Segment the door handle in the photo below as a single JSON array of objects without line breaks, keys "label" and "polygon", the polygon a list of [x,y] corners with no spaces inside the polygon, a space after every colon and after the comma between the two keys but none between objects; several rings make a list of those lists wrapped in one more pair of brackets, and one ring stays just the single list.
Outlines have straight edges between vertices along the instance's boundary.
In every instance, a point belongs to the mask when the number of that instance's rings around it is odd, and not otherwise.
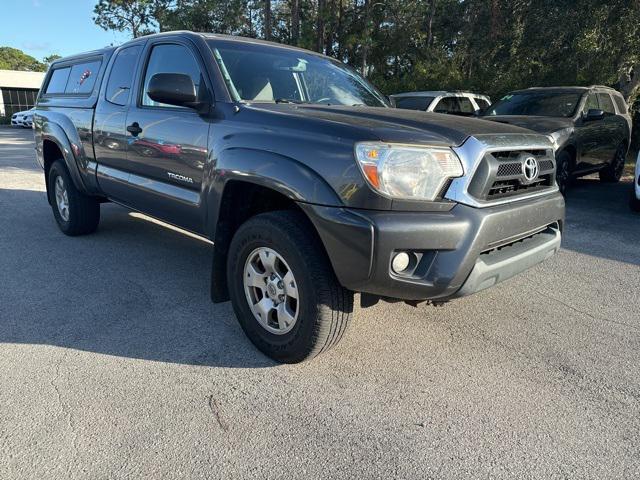
[{"label": "door handle", "polygon": [[136,136],[143,131],[143,130],[136,121],[130,125],[126,127],[126,130],[134,136]]}]

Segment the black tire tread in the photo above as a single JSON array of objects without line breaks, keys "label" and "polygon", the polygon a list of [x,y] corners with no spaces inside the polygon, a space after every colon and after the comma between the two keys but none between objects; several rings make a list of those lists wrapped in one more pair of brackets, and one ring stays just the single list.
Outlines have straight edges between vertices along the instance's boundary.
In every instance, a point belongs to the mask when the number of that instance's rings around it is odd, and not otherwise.
[{"label": "black tire tread", "polygon": [[305,245],[305,263],[310,277],[316,287],[318,317],[310,341],[311,348],[307,351],[290,359],[286,358],[278,358],[279,361],[290,362],[298,362],[308,360],[331,349],[340,342],[348,328],[353,308],[353,293],[341,286],[337,279],[321,242],[312,230],[314,228],[303,213],[293,210],[280,210],[260,214],[251,218],[241,226],[236,235],[242,235],[243,228],[256,227],[263,229],[274,228],[287,237],[294,245]]},{"label": "black tire tread", "polygon": [[[89,234],[95,232],[98,226],[100,218],[100,203],[96,198],[88,196],[80,192],[75,186],[62,159],[56,160],[52,165],[49,171],[49,190],[52,200],[52,207],[58,224],[63,233],[70,236],[77,236]],[[63,222],[58,215],[55,202],[54,185],[53,180],[56,173],[60,174],[64,180],[70,205],[70,217],[69,222]]]},{"label": "black tire tread", "polygon": [[[618,183],[620,180],[622,175],[618,176],[614,170],[614,164],[608,164],[598,172],[599,180],[604,183]],[[622,143],[618,148],[615,155],[617,156],[619,149],[624,148],[626,151],[626,145]],[[624,166],[623,169],[624,172]]]}]

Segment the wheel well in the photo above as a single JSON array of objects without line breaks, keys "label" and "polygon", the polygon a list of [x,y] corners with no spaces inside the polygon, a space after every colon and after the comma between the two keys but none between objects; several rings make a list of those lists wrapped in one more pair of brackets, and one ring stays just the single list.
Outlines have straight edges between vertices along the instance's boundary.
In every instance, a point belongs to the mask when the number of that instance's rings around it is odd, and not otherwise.
[{"label": "wheel well", "polygon": [[[283,210],[293,210],[301,212],[306,219],[308,217],[293,200],[278,192],[269,188],[247,182],[233,180],[226,183],[220,205],[220,209],[215,231],[211,289],[211,298],[216,303],[229,300],[226,272],[226,260],[229,246],[235,233],[244,222],[253,216],[270,211]],[[317,232],[311,221],[307,221],[316,236]]]},{"label": "wheel well", "polygon": [[45,181],[48,201],[51,203],[51,199],[49,194],[49,190],[48,177],[51,166],[56,160],[64,158],[62,152],[56,143],[50,140],[43,140],[43,158]]}]

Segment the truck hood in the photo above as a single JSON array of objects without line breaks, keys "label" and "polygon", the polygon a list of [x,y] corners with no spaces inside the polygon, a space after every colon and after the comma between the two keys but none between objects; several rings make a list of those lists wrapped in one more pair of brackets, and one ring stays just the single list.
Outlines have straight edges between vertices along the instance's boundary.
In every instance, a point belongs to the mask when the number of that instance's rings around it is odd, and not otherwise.
[{"label": "truck hood", "polygon": [[294,120],[299,128],[304,128],[305,124],[311,122],[316,129],[319,122],[335,127],[336,136],[348,136],[349,130],[354,137],[363,130],[367,130],[368,136],[382,141],[406,143],[429,144],[438,144],[450,146],[461,145],[468,136],[487,134],[522,134],[531,132],[521,128],[480,119],[450,115],[392,108],[339,106],[292,104],[262,104],[254,103],[247,106],[253,110],[267,111],[290,117],[298,117]]},{"label": "truck hood", "polygon": [[544,134],[549,134],[562,129],[573,126],[573,122],[572,118],[551,117],[537,116],[485,116],[484,119],[495,122],[527,128],[536,132]]}]

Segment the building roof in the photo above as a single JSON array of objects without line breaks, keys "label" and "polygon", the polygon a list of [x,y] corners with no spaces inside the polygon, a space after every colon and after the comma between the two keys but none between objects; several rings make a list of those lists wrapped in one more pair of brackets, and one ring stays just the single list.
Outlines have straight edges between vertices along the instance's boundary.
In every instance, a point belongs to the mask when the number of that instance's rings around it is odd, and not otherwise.
[{"label": "building roof", "polygon": [[20,88],[39,89],[45,76],[45,72],[31,72],[8,70],[0,70],[0,88]]}]

